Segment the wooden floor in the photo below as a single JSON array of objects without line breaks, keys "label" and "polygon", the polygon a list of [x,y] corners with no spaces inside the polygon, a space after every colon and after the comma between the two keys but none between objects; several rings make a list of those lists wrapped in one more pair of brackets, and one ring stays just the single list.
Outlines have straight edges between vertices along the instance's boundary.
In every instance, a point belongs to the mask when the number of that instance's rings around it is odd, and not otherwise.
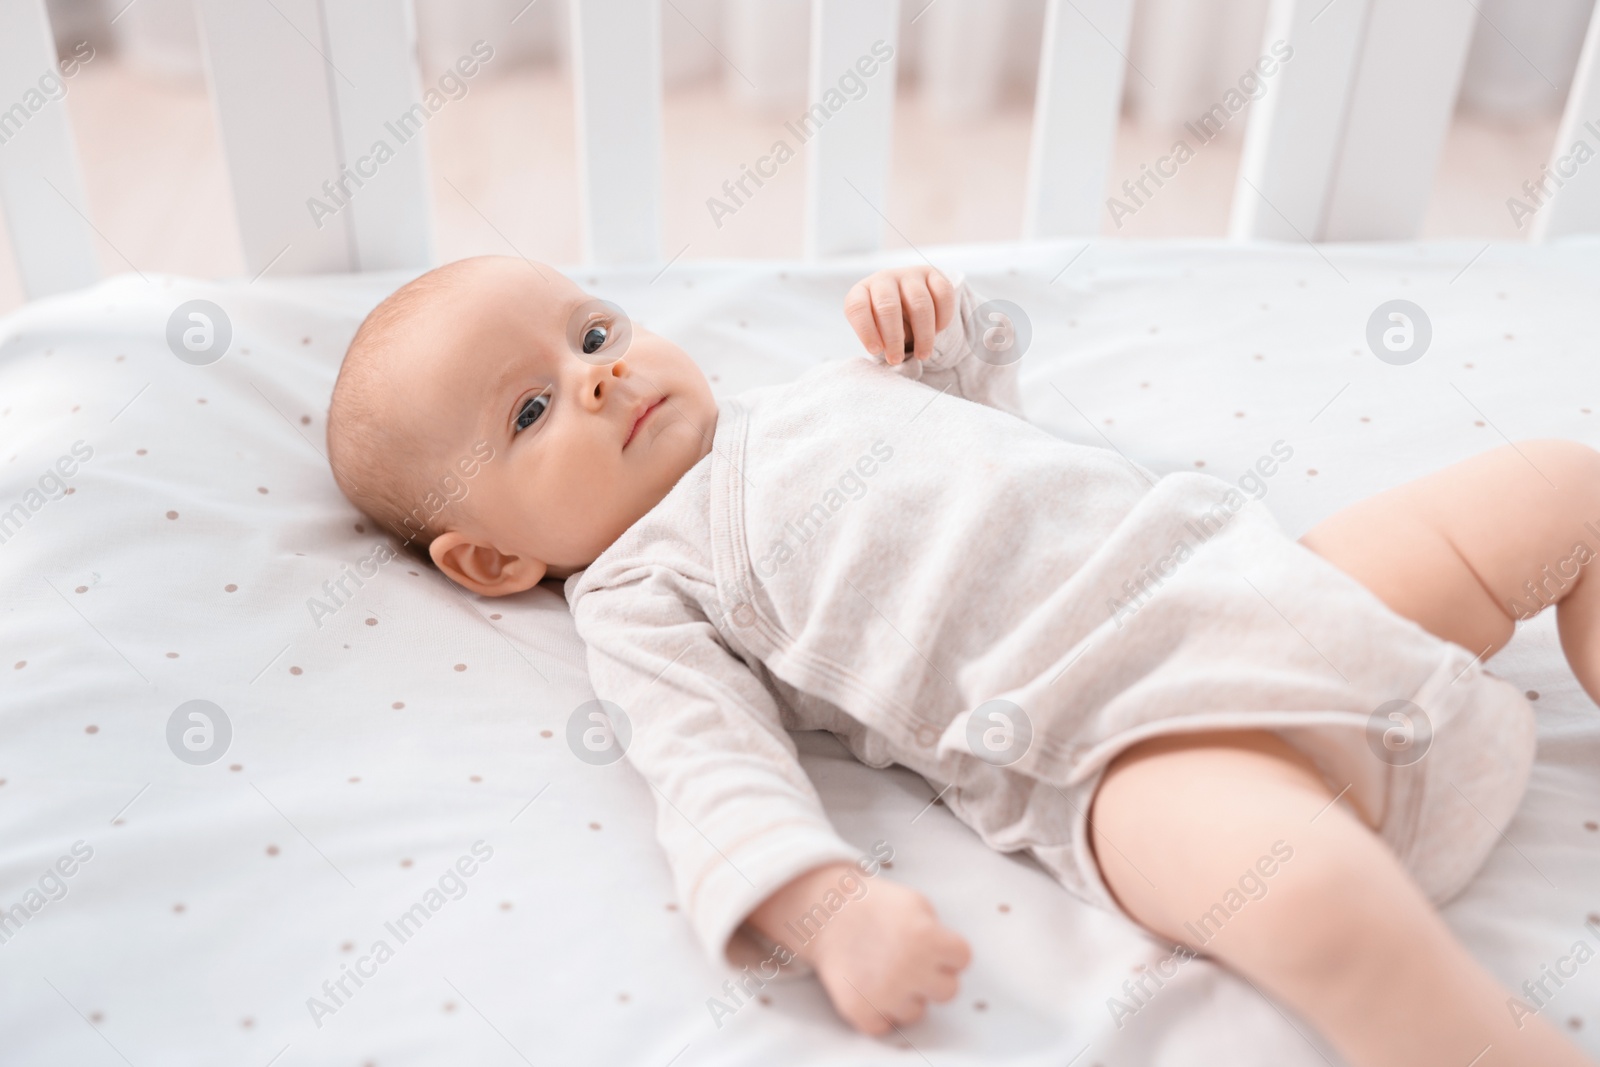
[{"label": "wooden floor", "polygon": [[[227,277],[244,272],[210,101],[202,89],[155,82],[105,55],[72,79],[66,101],[76,133],[103,270]],[[580,257],[571,90],[564,72],[526,68],[473,84],[467,97],[452,102],[428,123],[438,257],[442,262],[474,254],[515,252],[558,264],[573,264]],[[668,258],[799,257],[805,161],[796,157],[732,215],[714,221],[706,201],[785,134],[782,115],[751,114],[737,107],[715,83],[668,94],[665,102],[664,245]],[[1030,123],[1030,100],[1013,100],[997,115],[969,126],[951,126],[930,115],[915,91],[903,91],[896,115],[887,232],[888,247],[1016,238],[1020,234]],[[1444,151],[1423,236],[1520,240],[1505,201],[1540,170],[1555,135],[1556,117],[1516,127],[1459,115]],[[1119,229],[1106,214],[1104,233],[1140,237],[1224,235],[1239,152],[1237,135],[1210,142]],[[1121,130],[1107,195],[1167,151],[1180,130],[1129,125]],[[0,314],[23,301],[8,247],[0,255]]]}]

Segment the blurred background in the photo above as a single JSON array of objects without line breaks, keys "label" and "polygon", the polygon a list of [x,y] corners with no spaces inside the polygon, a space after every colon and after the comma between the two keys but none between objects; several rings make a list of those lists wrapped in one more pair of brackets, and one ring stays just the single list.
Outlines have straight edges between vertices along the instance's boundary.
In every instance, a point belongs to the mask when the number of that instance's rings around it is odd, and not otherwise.
[{"label": "blurred background", "polygon": [[[209,277],[240,275],[243,267],[192,0],[50,0],[49,8],[60,54],[87,40],[95,55],[65,84],[104,272],[139,270]],[[439,262],[484,253],[518,253],[564,266],[580,260],[576,156],[565,0],[415,0],[420,69],[424,87],[483,39],[495,56],[427,126]],[[888,248],[1019,237],[1044,0],[903,0],[886,237]],[[691,258],[801,256],[804,165],[786,166],[735,216],[712,226],[706,200],[771,145],[806,106],[809,0],[662,0],[664,99],[664,249]],[[1505,203],[1547,161],[1594,0],[1469,0],[1479,14],[1452,127],[1446,140],[1422,236],[1523,240]],[[1262,52],[1268,0],[1138,0],[1128,58],[1122,124],[1106,193],[1169,148],[1185,122],[1210,108]],[[1104,212],[1103,233],[1136,238],[1225,235],[1244,122],[1238,122],[1204,150],[1146,206],[1119,226]],[[0,256],[0,314],[23,302],[7,247]],[[962,5],[981,5],[984,42],[971,38],[972,19],[953,17]]]}]

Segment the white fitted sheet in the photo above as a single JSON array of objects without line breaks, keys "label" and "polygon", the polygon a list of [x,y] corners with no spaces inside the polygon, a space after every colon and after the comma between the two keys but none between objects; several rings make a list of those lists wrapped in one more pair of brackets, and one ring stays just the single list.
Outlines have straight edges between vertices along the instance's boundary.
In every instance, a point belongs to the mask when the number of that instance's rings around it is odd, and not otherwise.
[{"label": "white fitted sheet", "polygon": [[[460,594],[404,557],[388,564],[318,628],[305,603],[379,540],[337,492],[321,455],[326,401],[344,346],[365,311],[404,279],[374,275],[223,284],[121,275],[85,292],[34,303],[0,322],[0,511],[10,507],[79,439],[95,450],[64,495],[43,505],[0,550],[0,908],[12,907],[79,840],[94,853],[0,950],[0,1062],[8,1064],[540,1064],[909,1063],[917,1054],[846,1031],[812,979],[781,980],[717,1027],[705,1005],[731,974],[697,953],[652,838],[653,797],[624,764],[595,769],[566,750],[566,719],[591,694],[565,604],[553,588],[498,603]],[[1293,535],[1353,500],[1510,440],[1551,435],[1600,444],[1600,373],[1592,325],[1600,242],[1577,240],[1540,247],[1459,243],[1329,248],[1166,243],[999,245],[924,249],[936,264],[965,268],[980,291],[1024,306],[1035,332],[1022,377],[1030,417],[1067,439],[1119,449],[1157,471],[1202,468],[1233,480],[1281,438],[1295,451],[1264,499]],[[801,737],[806,763],[844,836],[894,847],[893,876],[922,889],[976,952],[959,997],[903,1035],[932,1064],[1320,1065],[1306,1030],[1210,962],[1192,961],[1120,1029],[1106,1004],[1135,969],[1166,952],[1120,919],[1076,902],[1026,859],[993,854],[943,810],[914,775],[858,766],[829,737]],[[1600,809],[1600,714],[1565,668],[1549,613],[1524,627],[1489,669],[1538,694],[1541,748],[1527,799],[1479,877],[1445,914],[1476,955],[1513,988],[1585,942],[1600,949]],[[871,269],[914,255],[806,264],[678,262],[668,270],[572,270],[572,277],[695,355],[721,393],[784,380],[856,347],[839,308],[848,285]],[[178,303],[198,296],[225,307],[235,328],[230,354],[208,368],[182,364],[164,345],[165,320]],[[1368,313],[1397,296],[1422,305],[1434,324],[1431,351],[1410,367],[1381,364],[1363,343]],[[206,767],[179,762],[164,741],[173,708],[196,697],[220,704],[234,727],[228,754]],[[1547,1015],[1600,1057],[1600,962],[1589,963],[1550,1000]],[[386,928],[481,839],[494,855],[403,945]],[[395,953],[318,1027],[306,1001],[382,938]]]}]

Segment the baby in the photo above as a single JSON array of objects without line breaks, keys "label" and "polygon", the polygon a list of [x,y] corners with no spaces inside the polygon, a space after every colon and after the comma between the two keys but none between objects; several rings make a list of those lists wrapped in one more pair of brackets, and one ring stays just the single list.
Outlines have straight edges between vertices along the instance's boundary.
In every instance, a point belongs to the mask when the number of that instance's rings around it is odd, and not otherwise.
[{"label": "baby", "polygon": [[[1518,604],[1556,602],[1563,648],[1586,691],[1600,698],[1600,585],[1587,581],[1584,519],[1600,518],[1600,453],[1568,441],[1526,441],[1494,450],[1341,510],[1297,542],[1231,483],[1198,472],[1159,476],[1117,453],[1066,443],[1021,419],[1013,323],[961,280],[926,266],[879,271],[849,290],[844,313],[869,355],[822,364],[789,384],[717,400],[690,356],[544,265],[485,256],[451,263],[405,285],[371,312],[352,341],[331,400],[327,447],[337,482],[354,503],[471,592],[502,597],[559,578],[587,647],[591,677],[630,760],[658,796],[658,829],[688,921],[714,959],[748,943],[811,966],[843,1018],[869,1035],[901,1028],[955,994],[970,948],[915,890],[858,874],[877,867],[832,829],[787,731],[828,729],[870,766],[906,765],[993,848],[1030,851],[1069,890],[1228,966],[1310,1023],[1353,1065],[1580,1064],[1588,1060],[1469,957],[1433,908],[1467,884],[1517,807],[1533,757],[1532,711],[1517,689],[1479,666],[1512,637]],[[470,495],[419,507],[430,486],[464,457],[478,456]]]}]

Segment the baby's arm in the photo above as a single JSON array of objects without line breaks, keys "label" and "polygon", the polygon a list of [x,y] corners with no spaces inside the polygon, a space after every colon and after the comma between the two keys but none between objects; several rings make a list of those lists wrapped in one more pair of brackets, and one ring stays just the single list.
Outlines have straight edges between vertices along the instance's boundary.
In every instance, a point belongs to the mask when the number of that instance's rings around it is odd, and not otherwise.
[{"label": "baby's arm", "polygon": [[1018,364],[1026,344],[1026,325],[1014,324],[1008,311],[987,301],[973,290],[959,271],[948,278],[930,265],[881,270],[853,285],[845,300],[846,317],[869,354],[936,389],[1024,417],[1018,385]]},{"label": "baby's arm", "polygon": [[[923,896],[882,876],[861,879],[860,852],[834,831],[805,772],[770,691],[719,635],[689,594],[690,580],[663,568],[640,567],[616,584],[588,592],[575,604],[578,629],[587,645],[589,672],[598,694],[622,707],[632,726],[625,755],[657,796],[657,834],[669,861],[686,916],[710,956],[724,959],[730,939],[745,921],[813,966],[841,1015],[869,1034],[921,1017],[926,999],[946,1000],[955,994],[956,974],[968,961],[965,941],[939,925]],[[798,921],[820,903],[827,919],[801,944],[785,924]],[[837,887],[847,875],[868,886],[862,895],[840,897]]]}]

